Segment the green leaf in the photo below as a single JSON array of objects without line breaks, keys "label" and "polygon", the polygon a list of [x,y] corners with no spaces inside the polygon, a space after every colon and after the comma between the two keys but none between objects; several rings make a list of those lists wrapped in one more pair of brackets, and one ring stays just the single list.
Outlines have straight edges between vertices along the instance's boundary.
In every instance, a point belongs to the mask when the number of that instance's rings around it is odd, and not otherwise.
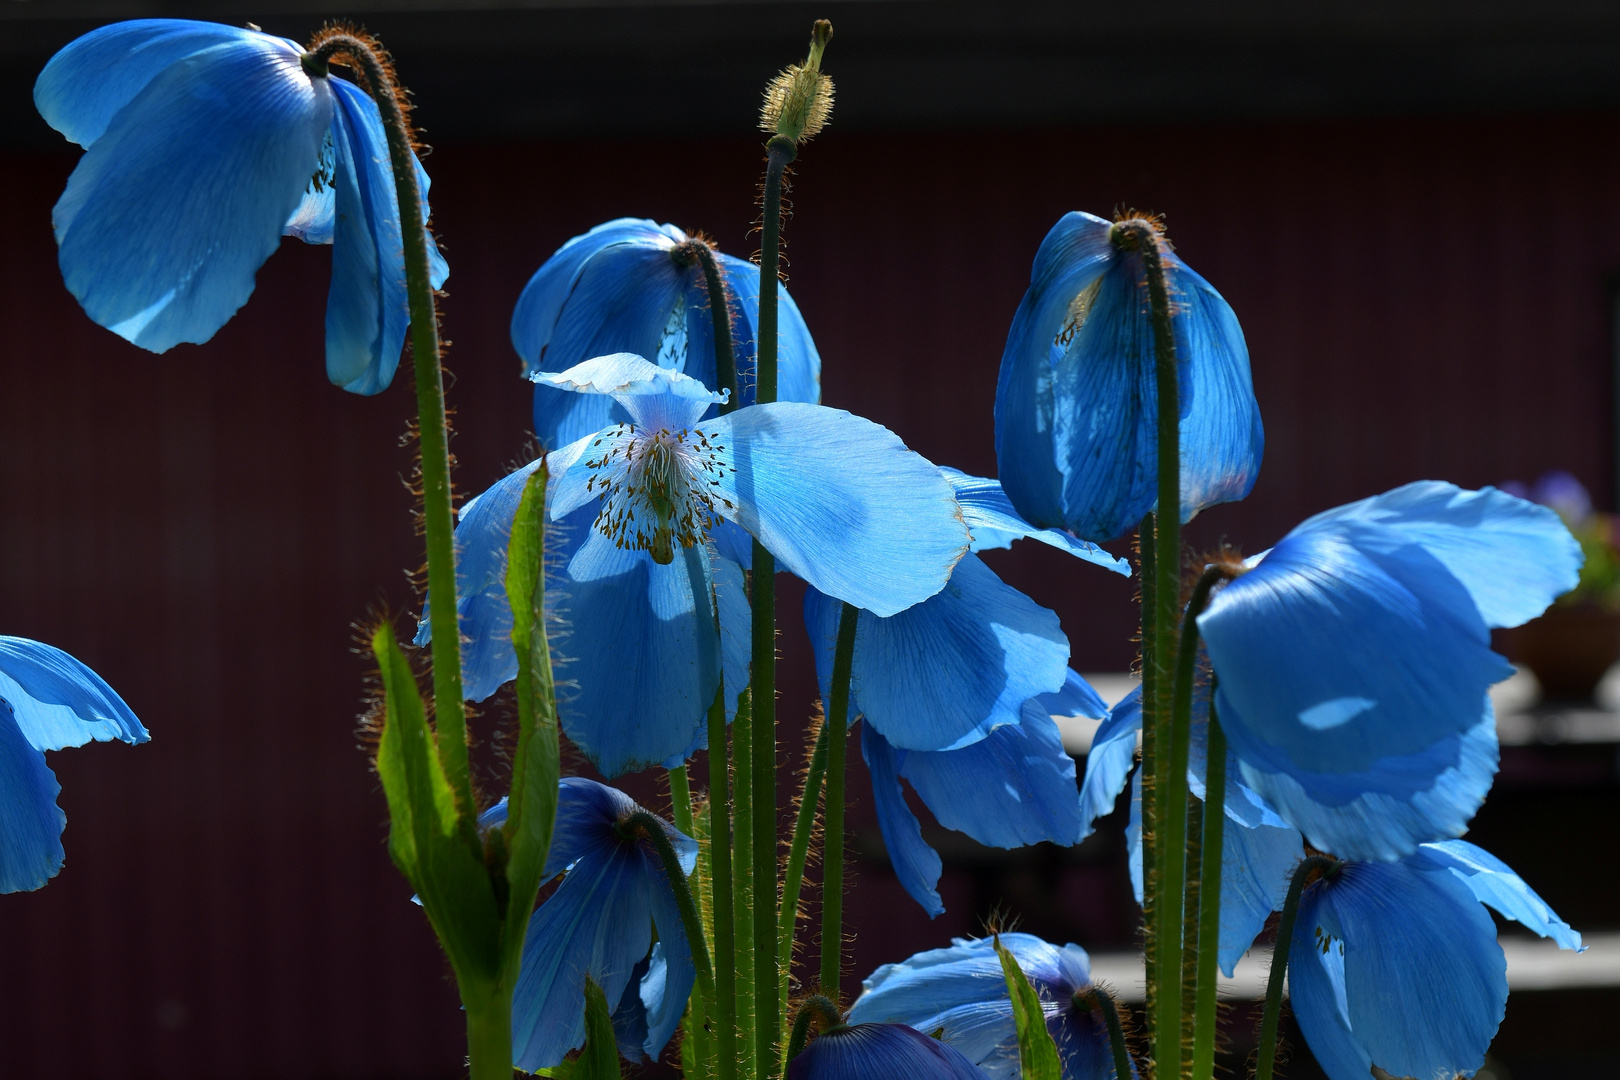
[{"label": "green leaf", "polygon": [[1047,1027],[1039,996],[1022,971],[1013,955],[1003,946],[997,936],[994,943],[1002,968],[1013,1010],[1019,1046],[1022,1080],[1061,1080],[1061,1064],[1055,1044]]},{"label": "green leaf", "polygon": [[504,836],[509,854],[506,869],[510,890],[506,913],[505,950],[508,965],[519,963],[527,926],[543,876],[555,822],[560,771],[558,730],[552,669],[545,624],[544,521],[548,470],[543,462],[526,483],[514,520],[508,548],[506,590],[514,616],[512,639],[518,662],[516,689],[519,717],[519,728]]},{"label": "green leaf", "polygon": [[371,642],[385,688],[385,714],[377,765],[390,812],[389,853],[416,890],[459,979],[497,979],[500,924],[491,880],[480,851],[468,842],[469,831],[459,819],[452,790],[443,769],[414,676],[388,625],[375,633]]}]

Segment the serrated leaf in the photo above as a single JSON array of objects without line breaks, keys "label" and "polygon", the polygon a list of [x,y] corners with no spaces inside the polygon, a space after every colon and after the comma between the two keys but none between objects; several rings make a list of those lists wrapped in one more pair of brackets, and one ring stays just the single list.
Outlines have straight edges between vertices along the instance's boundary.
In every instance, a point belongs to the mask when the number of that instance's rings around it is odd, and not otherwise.
[{"label": "serrated leaf", "polygon": [[516,689],[520,731],[514,758],[505,835],[508,850],[507,877],[510,886],[505,937],[508,963],[517,963],[546,862],[555,823],[560,770],[558,730],[552,669],[545,624],[545,576],[544,572],[546,467],[543,462],[527,481],[514,519],[508,550],[506,590],[514,617],[512,639],[518,662]]},{"label": "serrated leaf", "polygon": [[993,942],[1000,961],[1012,1006],[1018,1039],[1022,1080],[1061,1080],[1061,1062],[1053,1039],[1048,1029],[1039,996],[1011,953],[1001,944],[998,935]]}]

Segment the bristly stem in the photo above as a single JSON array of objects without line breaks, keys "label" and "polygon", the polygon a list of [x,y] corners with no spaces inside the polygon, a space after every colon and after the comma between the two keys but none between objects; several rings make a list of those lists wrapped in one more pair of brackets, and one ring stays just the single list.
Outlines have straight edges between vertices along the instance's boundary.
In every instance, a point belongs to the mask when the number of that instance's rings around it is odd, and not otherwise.
[{"label": "bristly stem", "polygon": [[[782,1021],[773,1008],[766,1008],[767,994],[779,982],[776,931],[778,915],[776,809],[776,645],[774,557],[756,538],[752,547],[752,639],[753,763],[752,776],[754,889],[752,899],[755,1008],[755,1059],[762,1076],[772,1075]],[[755,403],[775,403],[777,386],[778,294],[782,177],[796,153],[792,140],[777,135],[768,141],[764,196],[759,301]]]},{"label": "bristly stem", "polygon": [[800,1054],[808,1041],[811,1024],[816,1023],[819,1032],[842,1024],[843,1019],[836,1002],[824,995],[817,994],[809,997],[802,1002],[793,1020],[791,1036],[786,1049],[785,1062],[790,1063]]},{"label": "bristly stem", "polygon": [[682,765],[669,770],[673,822],[678,829],[689,836],[694,835],[692,803],[689,779],[686,766]]},{"label": "bristly stem", "polygon": [[650,811],[639,809],[623,820],[622,827],[650,845],[659,858],[667,880],[675,897],[685,931],[696,976],[697,989],[709,1018],[716,1015],[715,980],[700,915],[685,872],[670,840],[665,823]]},{"label": "bristly stem", "polygon": [[359,65],[381,115],[389,149],[396,190],[403,250],[417,400],[422,502],[429,594],[438,600],[430,610],[437,750],[456,797],[458,812],[471,836],[477,812],[471,790],[463,699],[453,537],[452,492],[439,333],[429,266],[428,240],[410,135],[399,97],[384,58],[362,37],[342,32],[325,35],[314,52],[305,54],[304,67],[313,76],[324,76],[332,58],[344,55]]},{"label": "bristly stem", "polygon": [[783,893],[778,927],[779,1005],[786,1016],[794,940],[806,861],[816,819],[826,771],[830,725],[824,719],[816,738],[800,795],[793,836],[783,884]]},{"label": "bristly stem", "polygon": [[727,742],[725,691],[723,683],[708,713],[710,842],[712,870],[710,880],[715,956],[716,991],[713,1033],[716,1059],[714,1069],[716,1080],[735,1080],[738,1066],[737,1045],[737,991],[734,914],[732,885],[731,816],[733,800],[728,775],[726,748]]},{"label": "bristly stem", "polygon": [[1198,894],[1199,920],[1197,943],[1196,999],[1194,1013],[1192,1080],[1213,1080],[1218,1014],[1217,987],[1224,832],[1227,751],[1226,740],[1218,722],[1212,685],[1208,718],[1201,876]]},{"label": "bristly stem", "polygon": [[1154,601],[1154,652],[1151,668],[1144,670],[1144,682],[1153,679],[1153,714],[1144,713],[1144,728],[1151,722],[1157,739],[1154,820],[1143,824],[1158,833],[1159,886],[1149,931],[1156,951],[1156,985],[1153,997],[1155,1066],[1159,1080],[1170,1080],[1181,1075],[1181,887],[1184,870],[1186,768],[1174,769],[1169,688],[1172,679],[1171,654],[1178,621],[1181,565],[1179,400],[1178,365],[1159,231],[1149,220],[1133,219],[1115,224],[1110,237],[1119,248],[1139,254],[1146,280],[1155,349],[1157,492]]},{"label": "bristly stem", "polygon": [[1077,996],[1077,1003],[1100,1012],[1108,1032],[1116,1080],[1129,1080],[1133,1076],[1132,1065],[1117,1006],[1112,995],[1108,990],[1095,986]]},{"label": "bristly stem", "polygon": [[1304,889],[1315,876],[1332,876],[1343,864],[1330,856],[1313,855],[1303,859],[1294,873],[1280,916],[1269,975],[1257,1051],[1256,1080],[1271,1080],[1275,1065],[1277,1036],[1284,979],[1289,961],[1290,947],[1299,904]]},{"label": "bristly stem", "polygon": [[853,654],[860,611],[854,605],[843,603],[839,620],[827,720],[828,742],[822,901],[822,947],[820,977],[820,991],[835,1000],[839,997],[842,969],[843,924],[842,918],[845,826],[845,764]]},{"label": "bristly stem", "polygon": [[754,835],[752,731],[753,691],[752,687],[740,696],[738,710],[731,725],[733,788],[732,816],[733,828],[733,901],[737,1028],[741,1041],[738,1046],[740,1075],[755,1078],[755,1041],[753,1037],[757,1003],[754,983],[755,971],[753,960]]},{"label": "bristly stem", "polygon": [[723,416],[740,406],[738,379],[730,316],[730,301],[713,248],[700,238],[675,247],[674,254],[678,261],[695,260],[703,270],[708,297],[715,351],[716,379],[715,391],[729,391],[727,400],[718,406],[718,412]]},{"label": "bristly stem", "polygon": [[1138,542],[1141,601],[1141,678],[1142,742],[1140,767],[1142,811],[1141,839],[1144,881],[1143,913],[1145,930],[1143,944],[1145,975],[1145,1026],[1149,1044],[1153,1039],[1157,982],[1157,952],[1153,930],[1159,889],[1158,838],[1154,825],[1159,819],[1157,808],[1158,780],[1158,730],[1156,726],[1155,679],[1157,649],[1154,636],[1156,613],[1155,595],[1157,576],[1155,515],[1149,512],[1138,528]]}]

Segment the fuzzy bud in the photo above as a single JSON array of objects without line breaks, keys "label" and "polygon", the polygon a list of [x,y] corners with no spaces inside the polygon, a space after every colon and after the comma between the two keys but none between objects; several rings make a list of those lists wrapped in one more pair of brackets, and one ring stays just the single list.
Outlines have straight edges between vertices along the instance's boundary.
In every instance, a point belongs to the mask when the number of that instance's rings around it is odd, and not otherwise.
[{"label": "fuzzy bud", "polygon": [[832,35],[831,22],[818,19],[814,24],[809,52],[803,65],[791,65],[776,76],[766,88],[760,126],[763,130],[783,136],[797,143],[808,140],[824,128],[830,117],[834,92],[832,80],[820,71],[820,64],[826,46]]}]

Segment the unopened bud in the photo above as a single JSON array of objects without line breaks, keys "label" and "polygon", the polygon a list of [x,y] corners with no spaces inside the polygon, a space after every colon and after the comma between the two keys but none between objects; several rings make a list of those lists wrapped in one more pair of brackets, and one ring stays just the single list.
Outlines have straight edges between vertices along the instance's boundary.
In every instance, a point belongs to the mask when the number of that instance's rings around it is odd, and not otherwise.
[{"label": "unopened bud", "polygon": [[813,27],[812,40],[807,58],[802,65],[790,65],[775,77],[767,87],[760,125],[762,129],[790,139],[796,143],[808,140],[824,128],[830,116],[834,91],[832,80],[819,70],[825,48],[832,35],[831,22],[818,19]]}]

